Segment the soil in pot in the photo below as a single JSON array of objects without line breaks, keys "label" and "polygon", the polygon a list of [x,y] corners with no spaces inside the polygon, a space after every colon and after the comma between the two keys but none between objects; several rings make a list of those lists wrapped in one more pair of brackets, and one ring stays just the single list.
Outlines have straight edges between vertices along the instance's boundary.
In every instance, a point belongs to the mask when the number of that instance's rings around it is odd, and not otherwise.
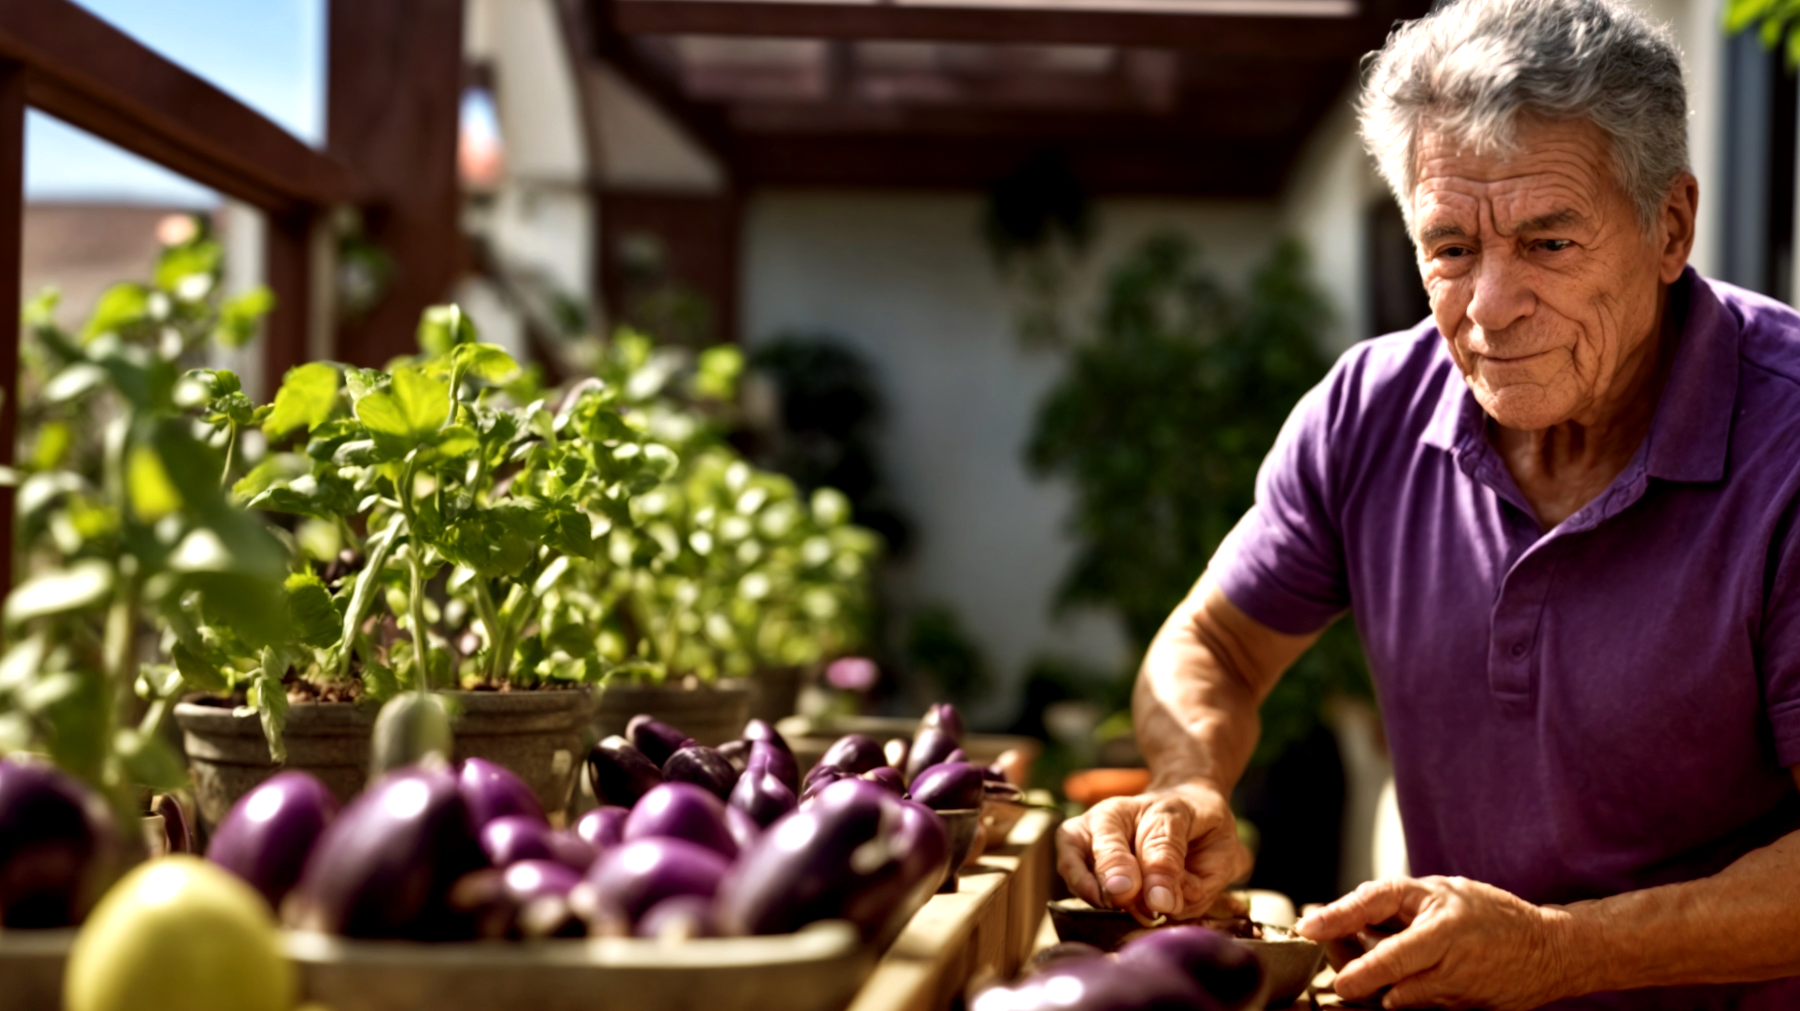
[{"label": "soil in pot", "polygon": [[283,768],[303,770],[319,778],[342,803],[361,790],[366,776],[374,711],[348,702],[290,702],[284,736],[288,753],[285,765],[273,761],[257,714],[235,715],[233,702],[223,699],[201,699],[178,703],[173,714],[182,731],[201,821],[208,834],[240,797]]},{"label": "soil in pot", "polygon": [[452,705],[455,760],[477,757],[499,764],[518,775],[532,790],[547,813],[566,810],[586,753],[594,707],[593,691],[583,688],[512,691],[446,691],[441,693]]},{"label": "soil in pot", "polygon": [[752,689],[745,681],[723,680],[709,686],[691,682],[656,685],[612,684],[601,688],[593,725],[598,737],[624,733],[628,720],[641,713],[648,714],[679,729],[702,745],[715,746],[737,738],[750,716]]}]

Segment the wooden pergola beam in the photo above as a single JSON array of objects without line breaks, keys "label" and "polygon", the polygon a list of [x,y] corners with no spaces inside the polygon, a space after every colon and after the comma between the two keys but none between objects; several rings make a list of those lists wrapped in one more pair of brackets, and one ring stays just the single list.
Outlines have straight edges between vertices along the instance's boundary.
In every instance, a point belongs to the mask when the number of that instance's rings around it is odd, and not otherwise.
[{"label": "wooden pergola beam", "polygon": [[345,166],[305,144],[215,86],[170,61],[88,11],[66,0],[5,0],[0,5],[0,59],[13,60],[24,69],[25,95],[28,104],[225,194],[274,213],[289,213],[301,208],[351,202],[357,197],[355,177]]},{"label": "wooden pergola beam", "polygon": [[695,35],[1146,47],[1246,58],[1316,59],[1353,57],[1368,49],[1370,23],[1355,4],[1341,4],[1339,16],[1304,17],[1162,12],[1149,9],[1100,9],[1098,5],[1061,7],[1052,2],[1026,7],[997,2],[986,6],[949,6],[915,0],[876,3],[833,0],[607,0],[610,27],[625,35]]}]

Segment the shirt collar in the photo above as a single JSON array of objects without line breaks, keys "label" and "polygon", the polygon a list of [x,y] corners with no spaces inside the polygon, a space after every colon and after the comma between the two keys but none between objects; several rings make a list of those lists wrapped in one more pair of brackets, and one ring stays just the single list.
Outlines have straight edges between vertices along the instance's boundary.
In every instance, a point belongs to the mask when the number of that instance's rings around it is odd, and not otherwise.
[{"label": "shirt collar", "polygon": [[[1683,288],[1688,302],[1686,316],[1643,454],[1649,477],[1682,482],[1711,482],[1724,478],[1738,387],[1740,325],[1734,316],[1723,306],[1710,285],[1689,266],[1672,291],[1671,309],[1678,310]],[[1455,453],[1486,440],[1486,417],[1452,362],[1430,420],[1422,436],[1425,443]]]}]

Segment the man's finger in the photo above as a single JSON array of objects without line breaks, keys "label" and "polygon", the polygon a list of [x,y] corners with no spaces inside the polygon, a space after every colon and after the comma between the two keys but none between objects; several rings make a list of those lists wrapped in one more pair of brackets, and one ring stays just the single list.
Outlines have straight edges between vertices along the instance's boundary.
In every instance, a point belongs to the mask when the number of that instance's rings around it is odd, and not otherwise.
[{"label": "man's finger", "polygon": [[1415,905],[1416,893],[1422,893],[1424,888],[1413,879],[1400,878],[1365,882],[1348,895],[1310,913],[1295,924],[1295,931],[1310,940],[1321,941],[1347,936],[1360,929],[1392,919]]},{"label": "man's finger", "polygon": [[1190,846],[1187,864],[1192,901],[1203,909],[1209,906],[1235,882],[1247,878],[1254,859],[1237,839],[1234,829],[1222,827]]},{"label": "man's finger", "polygon": [[1349,963],[1336,977],[1333,988],[1344,999],[1359,1000],[1431,969],[1440,963],[1448,950],[1448,931],[1435,927],[1428,919],[1379,942],[1372,950]]},{"label": "man's finger", "polygon": [[1141,869],[1132,849],[1135,833],[1135,810],[1123,804],[1101,804],[1088,813],[1087,818],[1092,835],[1095,876],[1099,883],[1103,904],[1124,909],[1137,900],[1140,893]]},{"label": "man's finger", "polygon": [[1138,819],[1136,839],[1138,856],[1144,875],[1145,892],[1143,903],[1151,913],[1173,916],[1182,910],[1182,881],[1185,875],[1192,827],[1192,813],[1184,803],[1156,804]]},{"label": "man's finger", "polygon": [[1056,835],[1057,868],[1072,893],[1097,908],[1106,904],[1101,900],[1099,884],[1089,863],[1092,853],[1092,839],[1084,820],[1078,818],[1062,824]]}]

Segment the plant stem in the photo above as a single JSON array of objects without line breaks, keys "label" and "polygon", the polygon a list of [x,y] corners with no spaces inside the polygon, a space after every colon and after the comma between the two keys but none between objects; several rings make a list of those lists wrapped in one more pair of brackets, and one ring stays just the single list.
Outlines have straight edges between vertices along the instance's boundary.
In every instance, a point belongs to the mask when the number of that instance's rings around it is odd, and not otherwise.
[{"label": "plant stem", "polygon": [[505,672],[501,649],[501,645],[505,638],[499,612],[495,609],[487,579],[478,573],[470,580],[475,589],[475,600],[477,612],[484,628],[487,647],[489,652],[486,676],[490,683],[498,685]]},{"label": "plant stem", "polygon": [[429,654],[423,603],[424,583],[423,545],[418,540],[414,497],[417,465],[417,456],[409,456],[403,467],[400,487],[396,489],[409,535],[407,557],[409,569],[408,617],[414,648],[417,690],[424,691],[429,688]]},{"label": "plant stem", "polygon": [[239,429],[235,421],[228,421],[228,439],[224,464],[221,475],[220,484],[221,489],[229,489],[231,484],[230,477],[233,465]]}]

